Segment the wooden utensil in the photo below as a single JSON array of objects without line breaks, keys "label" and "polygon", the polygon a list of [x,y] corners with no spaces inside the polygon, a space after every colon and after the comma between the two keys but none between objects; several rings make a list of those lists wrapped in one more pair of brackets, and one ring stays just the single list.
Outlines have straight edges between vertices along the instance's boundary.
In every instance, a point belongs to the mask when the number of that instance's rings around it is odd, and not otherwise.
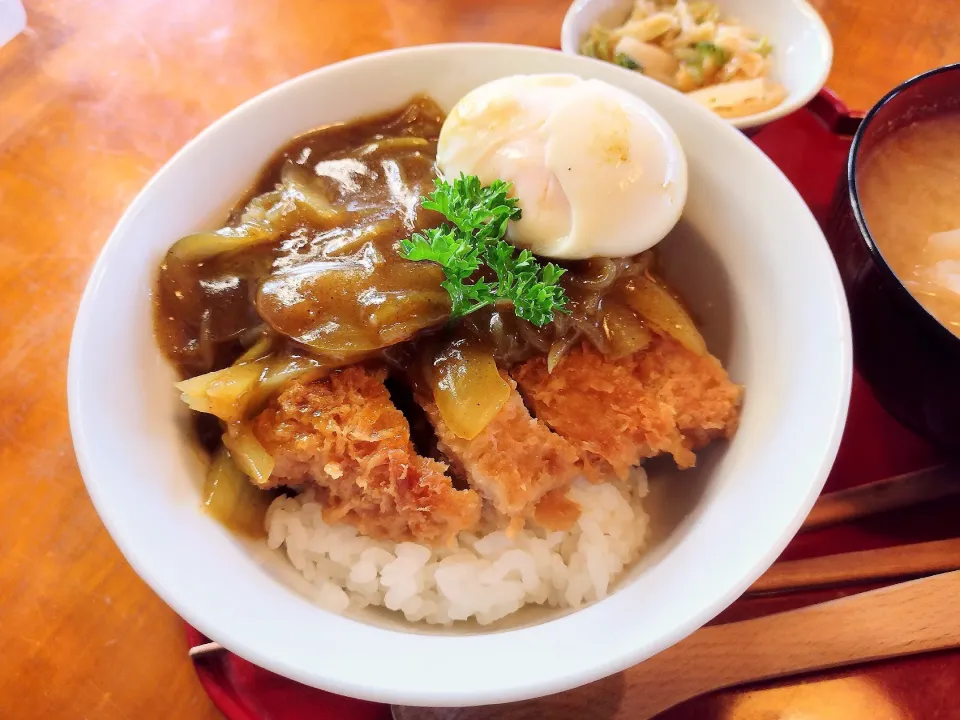
[{"label": "wooden utensil", "polygon": [[960,569],[960,538],[955,538],[822,556],[776,563],[748,589],[747,593],[792,592],[827,587],[835,587],[860,583],[904,580]]},{"label": "wooden utensil", "polygon": [[960,570],[800,609],[746,621],[703,628],[671,648],[615,677],[555,696],[513,704],[472,708],[393,708],[396,720],[556,720],[647,720],[681,702],[707,692],[768,679],[870,661],[960,646],[960,613],[956,613],[956,600],[960,595]]},{"label": "wooden utensil", "polygon": [[929,468],[850,488],[825,494],[819,498],[802,526],[803,531],[816,529],[879,513],[932,501],[960,494],[960,465],[948,464]]}]

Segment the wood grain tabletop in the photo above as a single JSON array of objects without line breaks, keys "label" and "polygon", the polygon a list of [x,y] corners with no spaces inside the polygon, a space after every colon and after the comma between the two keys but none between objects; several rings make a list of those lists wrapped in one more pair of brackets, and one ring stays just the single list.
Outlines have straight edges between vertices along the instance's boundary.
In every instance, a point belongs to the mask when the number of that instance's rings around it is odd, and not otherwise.
[{"label": "wood grain tabletop", "polygon": [[[74,314],[91,266],[120,214],[145,182],[181,145],[225,111],[282,80],[344,58],[393,47],[442,41],[498,41],[557,46],[565,0],[287,0],[283,3],[242,0],[27,0],[29,30],[0,50],[0,464],[5,474],[0,494],[0,718],[173,718],[187,720],[218,717],[187,660],[182,622],[134,575],[102,527],[85,493],[70,443],[65,396],[66,360]],[[945,0],[814,0],[833,34],[837,52],[829,85],[853,107],[867,107],[898,82],[918,72],[960,58],[960,14]]]}]

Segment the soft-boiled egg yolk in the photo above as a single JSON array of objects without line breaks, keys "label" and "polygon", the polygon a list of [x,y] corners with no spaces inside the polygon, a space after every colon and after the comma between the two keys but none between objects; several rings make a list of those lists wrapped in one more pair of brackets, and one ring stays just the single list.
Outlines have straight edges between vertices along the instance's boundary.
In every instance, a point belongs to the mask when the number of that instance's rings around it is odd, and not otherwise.
[{"label": "soft-boiled egg yolk", "polygon": [[449,180],[461,173],[478,176],[484,185],[499,179],[512,183],[523,217],[509,226],[510,241],[539,255],[559,259],[628,256],[647,250],[661,240],[677,223],[687,195],[687,169],[684,153],[674,132],[650,106],[632,94],[603,82],[564,74],[510,76],[480,86],[462,98],[451,111],[439,135],[437,166]]}]

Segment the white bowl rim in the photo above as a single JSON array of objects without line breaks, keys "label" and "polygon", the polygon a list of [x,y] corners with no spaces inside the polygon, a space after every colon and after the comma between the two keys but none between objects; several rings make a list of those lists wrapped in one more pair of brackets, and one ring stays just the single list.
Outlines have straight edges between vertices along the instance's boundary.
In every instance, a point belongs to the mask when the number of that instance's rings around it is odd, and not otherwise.
[{"label": "white bowl rim", "polygon": [[[448,692],[445,688],[415,689],[394,685],[385,688],[356,677],[333,676],[290,664],[281,654],[266,655],[258,648],[236,640],[223,643],[234,653],[255,664],[296,681],[338,694],[377,702],[427,706],[463,706],[517,701],[560,692],[607,677],[675,644],[707,622],[738,598],[775,560],[797,532],[819,494],[835,458],[845,424],[852,383],[852,344],[849,317],[839,273],[833,262],[829,289],[837,303],[839,340],[835,379],[838,391],[829,404],[831,422],[823,428],[823,455],[818,465],[817,476],[793,517],[746,574],[689,618],[642,647],[608,657],[587,667],[580,666],[543,680],[504,688],[487,686],[481,681],[468,689],[461,688]],[[442,52],[506,52],[535,55],[560,52],[532,46],[494,43],[441,43],[387,50],[351,58],[293,77],[259,94],[225,114],[188,142],[152,177],[123,214],[99,254],[81,300],[71,340],[67,384],[70,427],[80,470],[95,508],[118,548],[135,571],[179,616],[209,638],[226,640],[232,633],[209,616],[200,617],[169,587],[159,582],[141,553],[118,532],[120,513],[111,507],[95,479],[87,432],[81,422],[80,387],[82,380],[80,365],[85,335],[94,319],[91,308],[110,259],[126,230],[147,203],[152,188],[181,156],[229,123],[232,118],[285,92],[290,87],[336,68],[366,64],[376,65],[382,58]],[[503,633],[452,637],[412,635],[439,653],[451,645],[467,644],[487,656]],[[780,176],[804,206],[803,200],[778,168],[751,141],[709,111],[690,100],[685,100],[695,111],[726,129],[747,153],[756,153]],[[533,640],[546,627],[562,624],[590,608],[532,627],[509,631]],[[663,88],[661,84],[645,78],[651,84]]]},{"label": "white bowl rim", "polygon": [[[804,106],[818,94],[825,85],[832,67],[834,51],[832,37],[822,17],[808,0],[785,0],[794,4],[816,30],[825,51],[821,58],[820,69],[816,81],[805,90],[792,98],[788,97],[782,104],[762,112],[736,118],[731,118],[724,120],[736,128],[743,130],[760,127],[785,116]],[[574,21],[577,15],[587,6],[597,0],[574,0],[565,15],[561,28],[561,50],[565,53],[579,55],[578,47],[579,37],[575,37]]]}]

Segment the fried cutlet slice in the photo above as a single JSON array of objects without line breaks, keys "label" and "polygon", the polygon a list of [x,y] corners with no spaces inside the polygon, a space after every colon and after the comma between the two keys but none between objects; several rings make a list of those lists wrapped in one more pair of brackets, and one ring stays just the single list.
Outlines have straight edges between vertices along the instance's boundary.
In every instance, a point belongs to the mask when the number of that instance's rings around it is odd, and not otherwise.
[{"label": "fried cutlet slice", "polygon": [[646,349],[621,359],[609,360],[591,346],[585,344],[573,350],[549,374],[543,357],[531,359],[516,369],[513,375],[537,418],[577,446],[591,476],[597,477],[612,472],[625,480],[630,469],[644,458],[666,452],[672,454],[679,468],[693,467],[696,460],[694,452],[715,438],[732,435],[737,425],[742,389],[730,381],[719,361],[711,355],[699,356],[668,337],[657,336]]},{"label": "fried cutlet slice", "polygon": [[524,518],[532,513],[539,500],[552,489],[566,487],[581,471],[576,448],[529,414],[516,388],[516,382],[504,375],[511,388],[511,395],[497,414],[477,436],[468,440],[457,436],[445,424],[435,403],[430,399],[417,397],[436,431],[439,448],[452,463],[454,468],[501,513],[511,518],[513,528],[522,527]]},{"label": "fried cutlet slice", "polygon": [[534,507],[532,516],[535,522],[549,531],[567,531],[574,525],[581,515],[581,509],[578,503],[566,496],[568,488],[560,487],[546,493]]},{"label": "fried cutlet slice", "polygon": [[318,486],[324,507],[324,516],[329,522],[344,521],[353,524],[365,535],[397,541],[414,540],[434,544],[447,542],[460,531],[473,528],[479,523],[481,501],[476,492],[454,490],[445,464],[418,455],[412,446],[408,422],[392,402],[384,385],[385,373],[353,366],[311,383],[293,382],[254,419],[254,433],[276,462],[272,477],[276,483],[295,487]]}]

